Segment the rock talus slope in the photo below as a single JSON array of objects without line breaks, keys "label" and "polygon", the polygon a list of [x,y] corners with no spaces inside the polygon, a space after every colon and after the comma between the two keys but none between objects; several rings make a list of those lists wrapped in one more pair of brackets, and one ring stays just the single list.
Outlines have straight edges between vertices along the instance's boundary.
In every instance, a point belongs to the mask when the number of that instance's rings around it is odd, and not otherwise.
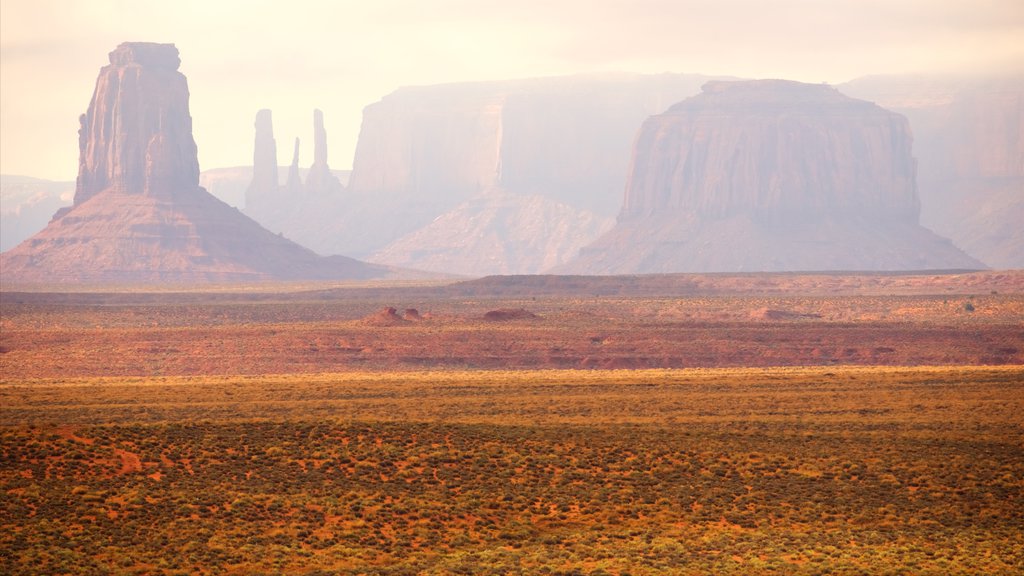
[{"label": "rock talus slope", "polygon": [[244,281],[278,279],[366,278],[390,275],[389,269],[339,257],[327,259],[268,231],[200,187],[196,146],[192,136],[186,78],[178,71],[179,55],[173,44],[125,43],[110,53],[110,64],[101,70],[88,112],[81,118],[79,174],[73,206],[61,209],[46,228],[0,257],[3,283],[47,283]]},{"label": "rock talus slope", "polygon": [[906,119],[868,102],[848,98],[831,87],[776,80],[707,83],[699,95],[676,104],[664,113],[647,119],[637,136],[624,202],[616,227],[582,251],[579,258],[555,271],[578,273],[621,273],[818,270],[892,270],[984,267],[947,241],[920,226],[911,135]]}]

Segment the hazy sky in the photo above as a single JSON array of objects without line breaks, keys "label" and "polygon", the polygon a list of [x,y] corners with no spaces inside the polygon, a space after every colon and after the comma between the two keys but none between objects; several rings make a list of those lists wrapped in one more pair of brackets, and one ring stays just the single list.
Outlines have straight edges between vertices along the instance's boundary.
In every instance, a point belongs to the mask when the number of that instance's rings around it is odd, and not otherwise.
[{"label": "hazy sky", "polygon": [[254,115],[259,108],[272,108],[279,163],[289,163],[294,136],[303,139],[302,165],[312,163],[312,108],[324,110],[332,168],[350,168],[363,108],[402,85],[599,72],[686,72],[838,83],[866,74],[924,72],[983,72],[1022,67],[1024,60],[1024,0],[595,0],[362,0],[358,1],[162,0],[0,0],[0,172],[73,181],[77,170],[77,117],[88,108],[98,70],[108,62],[106,54],[123,41],[170,42],[178,46],[190,88],[193,125],[201,169],[251,164]]}]

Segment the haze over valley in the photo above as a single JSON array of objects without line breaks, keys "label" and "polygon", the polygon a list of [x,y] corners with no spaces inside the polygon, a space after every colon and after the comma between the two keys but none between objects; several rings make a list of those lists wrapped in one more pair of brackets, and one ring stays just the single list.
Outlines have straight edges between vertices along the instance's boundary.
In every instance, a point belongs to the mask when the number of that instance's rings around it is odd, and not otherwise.
[{"label": "haze over valley", "polygon": [[468,0],[347,2],[3,0],[0,17],[0,574],[224,574],[369,575],[424,574],[643,576],[706,574],[1012,574],[1024,564],[1024,137],[1024,9],[1012,0],[790,0],[489,2]]},{"label": "haze over valley", "polygon": [[[343,48],[366,32],[353,30],[330,51],[325,37],[311,35],[306,44],[279,48],[307,66],[311,74],[285,67],[272,74],[273,89],[246,90],[280,60],[262,47],[208,47],[192,36],[171,39],[185,52],[183,71],[201,81],[192,85],[193,134],[206,188],[268,229],[322,255],[342,255],[389,266],[458,275],[529,274],[561,270],[593,273],[850,269],[1009,268],[1024,266],[1020,226],[1024,174],[1022,142],[1024,75],[1004,48],[1021,23],[1020,12],[1001,2],[973,11],[951,4],[929,6],[936,22],[972,22],[959,30],[962,49],[958,59],[920,59],[916,49],[940,43],[934,29],[908,18],[907,6],[878,7],[877,19],[867,21],[844,4],[777,17],[778,27],[753,30],[697,52],[692,43],[704,33],[671,34],[652,17],[608,2],[566,29],[581,48],[596,41],[579,27],[601,16],[629,14],[618,38],[589,57],[561,45],[546,59],[527,49],[516,63],[499,43],[481,40],[471,28],[452,28],[454,37],[478,41],[476,53],[427,43],[466,66],[461,76],[438,60],[420,59],[417,71],[381,86],[380,76],[399,67],[330,75],[312,70],[348,58]],[[658,167],[644,160],[642,125],[701,92],[707,82],[761,77],[818,83],[824,78],[841,94],[873,103],[908,120],[898,131],[907,143],[889,152],[872,148],[870,128],[821,124],[819,138],[863,140],[845,153],[836,149],[812,161],[768,132],[741,128],[759,113],[756,98],[732,120],[700,121],[720,157],[690,157],[708,166],[657,181],[669,195],[673,178],[708,195],[702,203],[770,187],[807,187],[808,201],[773,206],[810,227],[801,236],[777,243],[761,219],[740,225],[736,217],[681,207],[644,216],[668,220],[650,231],[675,243],[691,237],[691,246],[666,260],[621,232],[635,216],[629,195],[645,171],[674,171],[672,156],[685,157],[689,145],[680,139]],[[6,252],[46,224],[48,212],[69,201],[67,185],[26,180],[54,173],[50,159],[65,158],[64,175],[74,164],[68,153],[71,125],[48,133],[60,116],[42,112],[64,106],[49,97],[28,105],[27,94],[41,79],[29,67],[46,60],[12,24],[5,24],[4,75],[18,82],[5,82],[2,211],[5,225],[1,249]],[[132,26],[163,36],[189,11],[187,4],[160,23],[139,6],[98,26],[88,45]],[[547,30],[548,19],[522,9],[465,13],[454,20],[485,26],[504,24],[503,32]],[[916,216],[901,208],[859,214],[860,224],[834,220],[847,201],[815,213],[838,197],[905,195]],[[849,19],[834,38],[809,32],[820,60],[782,32],[816,21],[833,25],[843,15]],[[459,2],[439,4],[429,16],[414,10],[390,24],[392,34],[408,30],[417,16],[426,18],[410,43]],[[869,173],[890,162],[903,163],[902,193]],[[9,2],[4,22],[34,22],[44,8]],[[895,241],[887,220],[910,218],[927,231]],[[748,162],[742,169],[726,158],[731,145],[741,155],[774,153],[773,166]],[[592,254],[603,245],[626,250],[615,265],[597,263]],[[883,256],[868,247],[873,242],[916,250],[914,257]],[[54,18],[57,31],[64,17],[94,18],[102,14],[102,3]],[[240,82],[226,83],[210,74],[210,60],[222,62]],[[25,156],[40,133],[63,134],[64,145],[40,146]],[[869,51],[846,41],[856,30],[879,39]],[[706,9],[707,25],[736,26],[720,10]],[[905,25],[905,38],[879,32],[884,19]],[[963,253],[939,258],[934,243],[948,240]],[[350,11],[350,22],[374,22],[375,8]],[[86,39],[53,39],[52,50],[68,50]],[[364,53],[383,64],[395,57],[391,48]],[[231,93],[234,100],[213,118],[205,112]],[[246,75],[244,57],[263,62],[262,72]],[[372,76],[377,94],[350,89]],[[237,15],[244,21],[266,15],[260,6]],[[817,243],[819,256],[800,255],[805,242]],[[64,74],[69,81],[95,65],[95,61]],[[675,55],[674,69],[705,74],[659,72]],[[728,236],[738,239],[716,248],[700,247]],[[287,14],[277,28],[285,35],[293,24]],[[750,51],[740,66],[730,51]],[[70,70],[69,59],[44,65]],[[26,115],[40,120],[24,131]],[[742,242],[754,243],[764,250],[750,252]],[[537,49],[553,41],[542,33]],[[785,130],[787,115],[772,120]],[[743,129],[741,141],[725,135]],[[715,190],[726,183],[735,191]]]}]

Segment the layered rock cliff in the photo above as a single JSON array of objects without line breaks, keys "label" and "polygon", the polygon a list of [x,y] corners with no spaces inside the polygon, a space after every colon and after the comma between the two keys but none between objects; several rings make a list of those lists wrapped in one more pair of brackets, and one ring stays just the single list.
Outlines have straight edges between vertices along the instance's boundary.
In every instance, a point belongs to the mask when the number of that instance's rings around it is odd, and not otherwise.
[{"label": "layered rock cliff", "polygon": [[583,273],[617,273],[805,270],[882,270],[983,267],[948,242],[919,226],[912,139],[906,119],[870,103],[846,97],[829,86],[770,80],[707,83],[701,94],[672,106],[667,112],[647,119],[637,137],[624,202],[616,228],[582,251],[579,259],[558,270]]},{"label": "layered rock cliff", "polygon": [[918,181],[922,204],[921,223],[951,238],[959,247],[995,268],[1024,268],[1024,190],[1024,75],[992,77],[880,76],[859,79],[841,87],[849,94],[871,100],[908,117],[915,136],[915,154],[918,159]]},{"label": "layered rock cliff", "polygon": [[273,234],[199,187],[198,159],[192,134],[185,77],[178,72],[178,51],[172,44],[124,43],[110,54],[110,64],[101,70],[89,111],[82,118],[80,169],[73,207],[61,210],[43,230],[0,256],[3,283],[118,282],[174,282],[381,277],[392,271],[346,258],[322,258],[305,248]]}]

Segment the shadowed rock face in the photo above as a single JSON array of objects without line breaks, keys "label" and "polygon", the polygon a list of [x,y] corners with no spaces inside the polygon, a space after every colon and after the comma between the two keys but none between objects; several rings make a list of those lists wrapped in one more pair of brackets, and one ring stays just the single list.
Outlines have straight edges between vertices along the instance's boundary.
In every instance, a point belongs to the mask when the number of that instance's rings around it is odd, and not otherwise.
[{"label": "shadowed rock face", "polygon": [[109,55],[110,64],[101,69],[87,113],[80,117],[80,150],[79,173],[74,202],[77,206],[103,190],[149,194],[166,194],[177,188],[198,186],[199,170],[188,105],[189,94],[186,79],[177,69],[180,64],[177,48],[170,44],[140,43],[123,43]]},{"label": "shadowed rock face", "polygon": [[[109,55],[111,64],[101,70],[90,107],[82,122],[80,172],[73,207],[61,209],[46,228],[0,257],[4,283],[153,282],[242,281],[287,279],[369,278],[391,275],[391,270],[342,257],[322,258],[307,249],[270,232],[199,187],[199,170],[188,107],[188,91],[185,77],[176,71],[179,63],[177,48],[170,44],[124,43]],[[267,155],[271,166],[256,166],[262,180],[277,179],[269,112],[257,119],[257,160]]]},{"label": "shadowed rock face", "polygon": [[555,271],[576,273],[621,273],[980,268],[985,267],[942,238],[919,226],[912,139],[906,119],[872,104],[847,97],[827,86],[774,81],[708,82],[701,93],[646,121],[637,136],[624,204],[616,227],[582,251],[579,259]]}]

